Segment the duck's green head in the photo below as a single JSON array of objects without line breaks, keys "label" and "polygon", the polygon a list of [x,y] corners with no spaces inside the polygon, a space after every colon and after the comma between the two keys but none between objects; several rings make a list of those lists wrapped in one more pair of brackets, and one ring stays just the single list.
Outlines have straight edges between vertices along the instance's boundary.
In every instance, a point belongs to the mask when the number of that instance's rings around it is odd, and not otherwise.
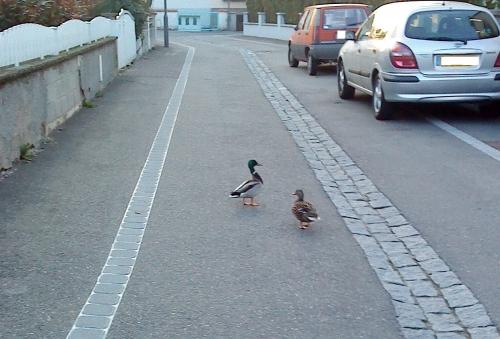
[{"label": "duck's green head", "polygon": [[257,166],[263,166],[257,162],[258,161],[252,159],[248,161],[248,167],[251,173],[255,172],[254,171],[254,168]]}]

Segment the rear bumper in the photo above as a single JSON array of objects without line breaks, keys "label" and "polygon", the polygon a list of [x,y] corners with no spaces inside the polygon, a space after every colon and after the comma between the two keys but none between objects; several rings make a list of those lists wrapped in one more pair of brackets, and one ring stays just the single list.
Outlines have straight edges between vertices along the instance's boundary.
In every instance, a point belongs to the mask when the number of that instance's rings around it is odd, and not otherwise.
[{"label": "rear bumper", "polygon": [[384,94],[386,101],[403,102],[478,102],[485,101],[500,100],[500,72],[493,72],[487,74],[471,76],[435,77],[430,77],[419,74],[403,74],[383,73],[382,76]]},{"label": "rear bumper", "polygon": [[310,46],[310,54],[316,59],[324,61],[336,61],[338,57],[340,49],[343,46],[344,42],[332,42],[334,43],[329,43],[315,44]]}]

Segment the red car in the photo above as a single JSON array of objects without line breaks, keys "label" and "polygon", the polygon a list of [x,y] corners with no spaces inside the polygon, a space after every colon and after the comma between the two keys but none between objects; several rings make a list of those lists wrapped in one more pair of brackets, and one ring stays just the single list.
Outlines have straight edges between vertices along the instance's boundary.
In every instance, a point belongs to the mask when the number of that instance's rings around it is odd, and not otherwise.
[{"label": "red car", "polygon": [[297,67],[300,61],[307,61],[308,73],[314,76],[317,72],[317,66],[321,63],[325,63],[336,62],[340,48],[345,43],[346,31],[356,32],[360,25],[363,23],[370,13],[368,6],[363,4],[326,4],[320,5],[310,6],[306,8],[289,41],[288,61],[291,67]]}]

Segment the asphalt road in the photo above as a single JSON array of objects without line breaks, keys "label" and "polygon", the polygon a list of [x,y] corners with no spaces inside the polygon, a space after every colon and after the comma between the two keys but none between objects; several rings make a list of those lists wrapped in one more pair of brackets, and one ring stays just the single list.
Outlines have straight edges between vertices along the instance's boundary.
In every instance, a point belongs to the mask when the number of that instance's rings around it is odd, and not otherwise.
[{"label": "asphalt road", "polygon": [[[483,141],[494,144],[500,137],[500,120],[481,120],[469,108],[409,107],[393,121],[379,122],[372,117],[368,97],[361,95],[349,103],[338,99],[333,69],[322,69],[317,77],[308,77],[304,66],[292,70],[286,63],[286,43],[266,40],[251,39],[232,34],[172,34],[172,40],[197,48],[162,176],[136,265],[107,337],[116,338],[401,338],[391,301],[359,248],[246,66],[238,49],[243,48],[253,50],[373,181],[386,194],[483,303],[496,325],[500,324],[500,256],[497,245],[499,237],[500,163],[429,123],[425,118],[435,116]],[[185,47],[173,44],[169,50],[158,48],[120,75],[96,102],[96,109],[85,109],[68,121],[32,163],[19,165],[14,174],[0,183],[0,338],[65,338],[93,287],[105,261],[187,53]],[[249,175],[245,163],[252,157],[265,165],[259,169],[265,183],[258,209],[244,208],[226,194]],[[311,230],[299,231],[289,210],[292,199],[290,192],[303,187],[307,199],[313,201],[323,218]]]}]

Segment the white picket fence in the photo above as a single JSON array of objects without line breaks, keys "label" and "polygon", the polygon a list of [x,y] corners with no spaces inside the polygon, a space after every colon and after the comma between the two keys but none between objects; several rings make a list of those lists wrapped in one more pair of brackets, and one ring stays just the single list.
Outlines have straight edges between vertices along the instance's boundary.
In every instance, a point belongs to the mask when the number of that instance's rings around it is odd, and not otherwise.
[{"label": "white picket fence", "polygon": [[134,60],[136,56],[136,44],[135,25],[133,17],[128,11],[122,10],[115,20],[108,19],[103,17],[98,17],[89,22],[78,20],[70,20],[57,27],[48,27],[36,24],[23,24],[12,27],[0,33],[0,67],[12,65],[16,66],[25,61],[52,56],[76,47],[107,37],[117,37],[118,63],[120,69]]}]

